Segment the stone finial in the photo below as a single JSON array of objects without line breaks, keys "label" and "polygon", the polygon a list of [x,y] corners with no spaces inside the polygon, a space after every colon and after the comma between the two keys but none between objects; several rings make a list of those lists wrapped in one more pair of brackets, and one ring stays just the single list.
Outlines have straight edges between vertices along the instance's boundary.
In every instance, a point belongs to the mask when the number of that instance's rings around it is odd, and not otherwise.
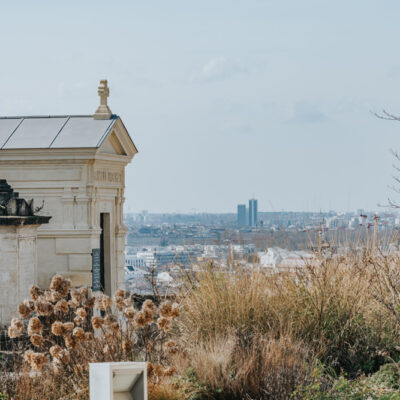
[{"label": "stone finial", "polygon": [[107,103],[107,99],[109,96],[109,89],[108,85],[107,80],[101,80],[98,89],[98,94],[100,97],[100,104],[93,117],[95,119],[102,120],[106,119],[110,119],[112,115],[112,113]]}]

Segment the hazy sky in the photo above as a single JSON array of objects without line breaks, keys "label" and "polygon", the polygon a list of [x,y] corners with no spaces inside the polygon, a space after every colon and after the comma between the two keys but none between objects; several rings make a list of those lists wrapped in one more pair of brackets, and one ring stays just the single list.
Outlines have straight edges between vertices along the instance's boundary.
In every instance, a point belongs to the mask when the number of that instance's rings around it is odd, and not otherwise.
[{"label": "hazy sky", "polygon": [[394,194],[390,192],[393,159],[389,148],[400,149],[400,123],[378,120],[370,113],[384,108],[400,115],[400,53],[398,49],[400,4],[399,0],[253,0],[47,1],[2,2],[0,17],[1,70],[0,115],[53,114],[92,114],[98,106],[97,88],[99,79],[107,77],[111,89],[110,106],[113,112],[121,116],[139,150],[133,161],[127,168],[126,207],[127,211],[174,212],[229,212],[253,196],[259,199],[259,210],[353,210],[357,208],[372,209]]}]

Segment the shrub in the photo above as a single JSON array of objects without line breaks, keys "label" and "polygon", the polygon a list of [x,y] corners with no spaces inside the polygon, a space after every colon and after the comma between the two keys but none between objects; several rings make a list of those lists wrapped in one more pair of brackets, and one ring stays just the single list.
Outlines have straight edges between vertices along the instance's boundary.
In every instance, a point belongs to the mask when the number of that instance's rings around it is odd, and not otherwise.
[{"label": "shrub", "polygon": [[178,352],[174,342],[170,340],[170,329],[174,318],[180,314],[178,306],[167,301],[158,307],[150,300],[145,301],[140,310],[135,308],[131,298],[122,290],[118,290],[112,299],[104,294],[93,298],[86,288],[72,289],[70,281],[58,275],[52,278],[49,290],[43,290],[35,286],[31,287],[31,298],[20,304],[18,308],[20,319],[14,318],[9,328],[9,337],[24,339],[19,341],[14,351],[14,359],[13,374],[2,374],[1,388],[9,397],[21,400],[50,399],[86,399],[88,395],[88,366],[90,362],[142,360],[148,361],[148,374],[150,382],[157,382],[165,375],[172,376],[175,370],[169,365],[172,354]]}]

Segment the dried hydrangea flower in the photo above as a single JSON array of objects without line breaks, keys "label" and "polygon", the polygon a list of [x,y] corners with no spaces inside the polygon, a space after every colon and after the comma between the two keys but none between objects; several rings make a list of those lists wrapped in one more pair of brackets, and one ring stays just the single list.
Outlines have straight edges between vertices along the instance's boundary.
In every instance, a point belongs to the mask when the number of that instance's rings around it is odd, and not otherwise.
[{"label": "dried hydrangea flower", "polygon": [[85,305],[86,308],[89,309],[93,309],[93,308],[95,304],[96,298],[94,297],[91,298],[86,300]]},{"label": "dried hydrangea flower", "polygon": [[109,326],[111,326],[113,323],[117,321],[117,319],[114,315],[110,314],[108,314],[104,319],[104,325]]},{"label": "dried hydrangea flower", "polygon": [[123,340],[122,345],[122,350],[125,352],[129,352],[133,347],[132,341],[130,340]]},{"label": "dried hydrangea flower", "polygon": [[137,327],[142,328],[146,326],[147,322],[145,315],[143,311],[140,311],[140,312],[136,314],[135,320],[135,324]]},{"label": "dried hydrangea flower", "polygon": [[124,315],[129,319],[133,319],[136,313],[135,309],[132,307],[127,307],[125,310]]},{"label": "dried hydrangea flower", "polygon": [[11,323],[11,327],[12,327],[22,333],[23,333],[25,329],[23,323],[17,318],[12,318]]},{"label": "dried hydrangea flower", "polygon": [[94,336],[92,332],[85,332],[85,340],[88,341],[92,341],[94,338]]},{"label": "dried hydrangea flower", "polygon": [[126,294],[126,291],[122,289],[118,289],[115,293],[115,295],[114,293],[115,297],[120,297],[125,298]]},{"label": "dried hydrangea flower", "polygon": [[32,354],[33,354],[35,353],[31,350],[27,350],[26,352],[25,350],[24,356],[24,360],[29,363],[31,362],[32,358]]},{"label": "dried hydrangea flower", "polygon": [[111,328],[114,333],[117,333],[119,331],[120,327],[118,323],[119,322],[114,322],[113,324],[112,322]]},{"label": "dried hydrangea flower", "polygon": [[71,335],[64,335],[64,342],[66,347],[69,348],[73,349],[75,348],[77,344],[75,340],[73,339]]},{"label": "dried hydrangea flower", "polygon": [[80,317],[81,316],[76,316],[74,319],[74,323],[77,325],[82,325],[84,321],[84,318]]},{"label": "dried hydrangea flower", "polygon": [[63,299],[62,295],[58,292],[54,290],[52,290],[51,293],[50,297],[50,301],[53,301],[51,302],[56,303],[62,300]]},{"label": "dried hydrangea flower", "polygon": [[26,303],[20,303],[18,306],[18,313],[20,317],[24,319],[29,317],[32,313],[32,310],[29,309],[25,304]]},{"label": "dried hydrangea flower", "polygon": [[148,308],[144,308],[142,311],[143,314],[147,325],[152,322],[153,322],[154,314],[152,310]]},{"label": "dried hydrangea flower", "polygon": [[63,328],[65,332],[72,332],[75,326],[73,322],[66,322],[64,323],[63,324]]},{"label": "dried hydrangea flower", "polygon": [[160,315],[164,317],[170,317],[170,314],[172,310],[172,304],[170,301],[166,301],[162,303],[159,308]]},{"label": "dried hydrangea flower", "polygon": [[39,334],[33,334],[30,336],[30,340],[33,345],[37,347],[39,347],[43,344],[44,340],[43,336]]},{"label": "dried hydrangea flower", "polygon": [[123,310],[125,307],[124,299],[121,297],[114,297],[114,302],[116,306],[119,311],[123,311]]},{"label": "dried hydrangea flower", "polygon": [[79,327],[75,327],[72,333],[72,337],[77,341],[85,340],[85,333],[83,329]]},{"label": "dried hydrangea flower", "polygon": [[38,315],[43,316],[48,316],[52,314],[54,310],[54,308],[52,304],[50,302],[46,301],[37,300],[35,304],[35,310]]},{"label": "dried hydrangea flower", "polygon": [[102,298],[102,302],[104,309],[105,310],[106,310],[112,307],[112,300],[109,296],[105,295],[103,295]]},{"label": "dried hydrangea flower", "polygon": [[43,292],[38,286],[34,285],[33,284],[30,288],[30,293],[31,299],[35,301],[36,300],[41,296]]},{"label": "dried hydrangea flower", "polygon": [[147,309],[151,310],[151,311],[155,312],[156,308],[152,300],[150,299],[149,299],[145,301],[142,306],[142,310]]},{"label": "dried hydrangea flower", "polygon": [[77,302],[80,306],[85,299],[85,296],[78,290],[75,289],[71,291],[71,298],[76,304]]},{"label": "dried hydrangea flower", "polygon": [[161,317],[157,319],[157,324],[159,328],[165,332],[167,332],[169,330],[170,326],[170,321],[169,319],[164,317]]},{"label": "dried hydrangea flower", "polygon": [[31,353],[30,358],[30,362],[31,368],[37,371],[40,371],[45,364],[47,363],[47,359],[44,353]]},{"label": "dried hydrangea flower", "polygon": [[180,309],[178,304],[176,303],[174,303],[172,307],[172,309],[170,313],[170,317],[174,318],[175,317],[179,317],[180,315]]},{"label": "dried hydrangea flower", "polygon": [[49,352],[53,357],[58,358],[59,358],[63,350],[59,345],[52,345],[54,346],[50,347]]},{"label": "dried hydrangea flower", "polygon": [[17,329],[11,326],[8,329],[8,336],[12,339],[16,338],[20,336],[21,336],[22,333]]},{"label": "dried hydrangea flower", "polygon": [[70,308],[76,308],[80,306],[80,303],[75,300],[76,299],[72,299],[68,301],[68,304]]},{"label": "dried hydrangea flower", "polygon": [[56,303],[55,308],[56,310],[61,312],[63,313],[67,313],[69,310],[68,302],[64,299],[62,299]]},{"label": "dried hydrangea flower", "polygon": [[167,342],[165,346],[166,346],[166,350],[171,354],[176,354],[178,350],[177,347],[176,343],[172,340],[171,340]]},{"label": "dried hydrangea flower", "polygon": [[77,315],[82,318],[86,318],[87,314],[86,310],[83,308],[81,307],[77,309],[76,312]]},{"label": "dried hydrangea flower", "polygon": [[88,294],[88,289],[86,287],[82,287],[78,289],[81,295],[85,298],[87,298]]},{"label": "dried hydrangea flower", "polygon": [[124,303],[125,307],[129,307],[133,305],[133,302],[131,297],[128,297],[128,298],[124,300]]},{"label": "dried hydrangea flower", "polygon": [[51,332],[55,335],[57,336],[61,336],[65,333],[64,331],[64,327],[62,322],[60,321],[56,321],[52,324],[51,328]]},{"label": "dried hydrangea flower", "polygon": [[91,319],[92,325],[94,329],[100,329],[104,323],[104,319],[101,317],[97,316],[93,316]]},{"label": "dried hydrangea flower", "polygon": [[28,334],[31,335],[35,333],[41,334],[42,332],[42,324],[38,317],[33,317],[29,320],[28,327]]},{"label": "dried hydrangea flower", "polygon": [[60,275],[56,275],[52,277],[51,281],[50,286],[49,286],[51,290],[58,290],[62,285],[64,281],[64,278]]}]

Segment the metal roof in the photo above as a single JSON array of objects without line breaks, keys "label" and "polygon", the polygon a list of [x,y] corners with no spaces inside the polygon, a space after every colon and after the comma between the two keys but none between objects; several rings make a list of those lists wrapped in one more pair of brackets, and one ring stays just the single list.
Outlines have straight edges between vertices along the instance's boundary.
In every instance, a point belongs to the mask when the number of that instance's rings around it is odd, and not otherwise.
[{"label": "metal roof", "polygon": [[94,120],[92,115],[67,115],[65,116],[36,116],[0,117],[0,149],[46,148],[95,148],[99,147],[112,128],[119,117],[114,115],[109,120]]}]

